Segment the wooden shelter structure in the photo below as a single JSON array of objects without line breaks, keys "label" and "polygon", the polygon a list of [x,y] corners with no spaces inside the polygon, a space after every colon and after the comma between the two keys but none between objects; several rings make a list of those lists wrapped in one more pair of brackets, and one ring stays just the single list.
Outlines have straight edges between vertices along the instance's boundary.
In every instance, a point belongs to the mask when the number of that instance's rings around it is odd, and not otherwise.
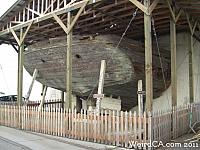
[{"label": "wooden shelter structure", "polygon": [[[197,38],[200,25],[199,23],[200,11],[200,2],[196,0],[144,0],[140,1],[136,0],[18,0],[0,19],[0,43],[11,44],[19,52],[18,73],[18,101],[20,106],[22,98],[23,81],[24,51],[25,47],[48,38],[53,38],[57,36],[67,35],[67,61],[66,76],[67,86],[66,84],[67,100],[66,107],[70,107],[71,103],[72,83],[71,85],[72,71],[72,63],[71,59],[72,51],[72,32],[75,34],[116,34],[121,35],[125,29],[130,19],[132,18],[134,10],[138,8],[138,13],[128,32],[127,37],[137,40],[143,41],[145,44],[145,53],[146,95],[146,107],[147,111],[152,111],[153,90],[152,83],[153,79],[152,74],[152,17],[154,18],[156,30],[158,34],[164,34],[170,31],[171,43],[171,73],[172,95],[172,103],[175,107],[177,103],[177,88],[176,53],[176,31],[188,30],[191,34],[191,47],[189,54],[190,102],[193,102],[193,97],[194,93],[193,86],[193,35]],[[114,28],[110,26],[115,25]]]}]

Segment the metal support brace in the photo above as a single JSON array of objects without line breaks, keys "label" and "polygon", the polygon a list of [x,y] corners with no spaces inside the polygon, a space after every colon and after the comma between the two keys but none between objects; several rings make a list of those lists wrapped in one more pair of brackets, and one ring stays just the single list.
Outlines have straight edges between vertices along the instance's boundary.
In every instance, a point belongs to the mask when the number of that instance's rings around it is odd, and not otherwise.
[{"label": "metal support brace", "polygon": [[[146,87],[146,110],[147,112],[152,111],[153,93],[153,85],[152,68],[152,42],[151,25],[151,15],[146,15],[148,14],[144,13],[144,25],[145,47],[145,69]],[[145,5],[148,9],[150,6],[150,0],[144,0],[144,7]]]}]

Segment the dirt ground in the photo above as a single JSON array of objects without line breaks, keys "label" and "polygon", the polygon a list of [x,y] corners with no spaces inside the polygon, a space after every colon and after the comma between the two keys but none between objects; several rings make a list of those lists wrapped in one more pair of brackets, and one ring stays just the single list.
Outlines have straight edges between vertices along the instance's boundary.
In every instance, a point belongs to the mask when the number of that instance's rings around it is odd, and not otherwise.
[{"label": "dirt ground", "polygon": [[174,143],[171,145],[174,145],[174,147],[163,147],[157,149],[159,150],[200,150],[200,143],[199,141],[195,142],[191,142],[187,141],[187,139],[191,139],[194,135],[195,134],[187,134],[185,135],[180,137],[168,143]]}]

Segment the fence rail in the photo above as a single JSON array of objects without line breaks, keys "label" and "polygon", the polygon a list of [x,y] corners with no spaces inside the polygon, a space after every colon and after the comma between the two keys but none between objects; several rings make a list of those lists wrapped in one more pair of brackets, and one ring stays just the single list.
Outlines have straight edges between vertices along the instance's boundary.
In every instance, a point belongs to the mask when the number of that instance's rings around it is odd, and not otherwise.
[{"label": "fence rail", "polygon": [[16,128],[24,130],[36,132],[58,136],[72,138],[76,139],[107,144],[119,146],[124,147],[133,147],[132,142],[145,143],[149,143],[152,141],[161,141],[165,143],[184,134],[190,130],[189,126],[195,122],[200,120],[200,104],[194,104],[183,107],[175,108],[169,111],[164,113],[160,111],[152,114],[148,113],[148,114],[144,112],[140,117],[136,112],[126,112],[110,110],[101,110],[100,112],[83,110],[79,112],[75,109],[74,110],[49,107],[44,107],[42,111],[38,111],[38,106],[20,106],[20,107],[13,105],[0,105],[0,125]]},{"label": "fence rail", "polygon": [[149,142],[151,138],[151,126],[148,124],[151,123],[151,116],[145,113],[141,116],[139,116],[135,113],[110,110],[101,110],[101,112],[81,110],[80,114],[75,110],[67,109],[69,110],[57,109],[50,109],[46,108],[41,111],[38,111],[38,107],[24,106],[19,107],[10,105],[0,105],[0,125],[4,125],[9,127],[18,128],[25,130],[42,133],[58,136],[67,137],[82,140],[108,144],[125,147],[129,147],[129,141],[133,140],[139,142]]}]

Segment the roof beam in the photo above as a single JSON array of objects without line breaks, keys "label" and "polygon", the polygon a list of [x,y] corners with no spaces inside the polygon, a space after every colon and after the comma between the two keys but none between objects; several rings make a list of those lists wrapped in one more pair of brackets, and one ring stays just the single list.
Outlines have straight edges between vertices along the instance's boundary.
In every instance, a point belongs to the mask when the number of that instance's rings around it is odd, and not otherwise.
[{"label": "roof beam", "polygon": [[[12,27],[10,27],[10,28],[0,32],[0,36],[10,33],[12,29],[13,31],[20,30],[22,28],[27,27],[32,21],[32,24],[35,24],[48,19],[52,18],[52,14],[55,13],[53,14],[59,15],[75,10],[81,8],[85,3],[85,1],[78,1],[80,2],[76,2],[70,5],[67,5],[63,8],[59,9],[47,14],[45,14],[42,16],[37,16],[39,17],[32,19],[34,20],[30,20],[25,22]],[[94,0],[89,0],[88,5],[91,4],[96,3],[101,1],[103,0],[98,0],[92,1]]]},{"label": "roof beam", "polygon": [[129,0],[130,2],[134,4],[134,5],[145,13],[147,14],[147,7],[142,4],[142,3],[137,0]]},{"label": "roof beam", "polygon": [[12,34],[13,34],[14,37],[19,46],[21,46],[24,41],[25,38],[27,34],[31,27],[32,23],[32,21],[28,26],[25,32],[26,33],[23,33],[21,38],[19,39],[17,35],[13,29],[12,28],[10,29]]}]

